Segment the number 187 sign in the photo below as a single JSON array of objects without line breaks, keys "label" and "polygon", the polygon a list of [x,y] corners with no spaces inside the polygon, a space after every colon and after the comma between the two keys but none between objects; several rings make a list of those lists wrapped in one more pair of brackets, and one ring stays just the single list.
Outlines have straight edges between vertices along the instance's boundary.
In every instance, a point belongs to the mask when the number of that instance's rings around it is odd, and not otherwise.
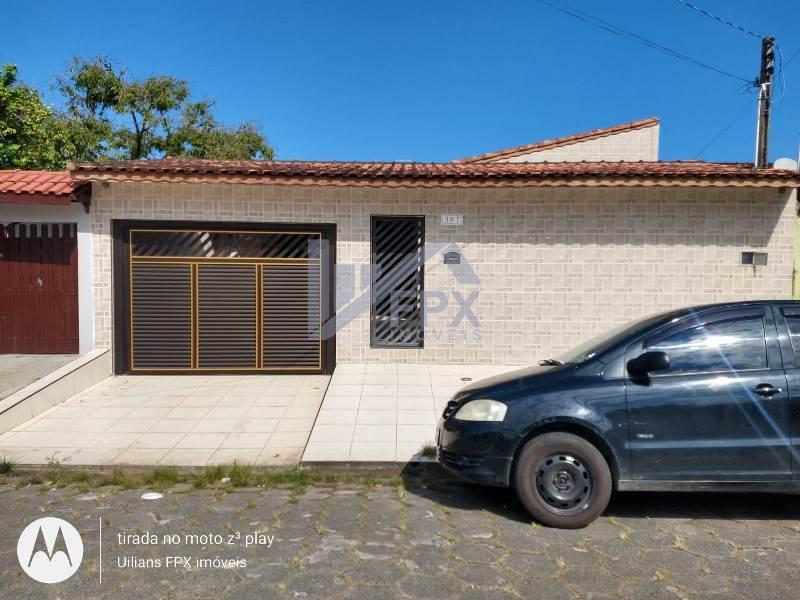
[{"label": "number 187 sign", "polygon": [[458,225],[463,225],[464,221],[464,217],[463,214],[442,214],[441,217],[441,225],[451,225],[449,226]]}]

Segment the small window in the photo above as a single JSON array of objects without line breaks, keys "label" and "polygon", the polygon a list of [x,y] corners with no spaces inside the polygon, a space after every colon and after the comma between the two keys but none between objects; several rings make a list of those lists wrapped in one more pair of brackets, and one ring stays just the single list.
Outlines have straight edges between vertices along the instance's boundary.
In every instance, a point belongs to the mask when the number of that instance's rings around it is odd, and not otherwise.
[{"label": "small window", "polygon": [[423,348],[423,323],[424,245],[424,217],[408,216],[373,216],[371,220],[372,257],[371,306],[371,346],[387,348]]},{"label": "small window", "polygon": [[763,252],[741,252],[741,265],[750,266],[766,266],[767,262],[768,254]]},{"label": "small window", "polygon": [[670,357],[670,367],[658,374],[676,374],[727,371],[767,369],[767,359],[764,324],[762,314],[721,320],[688,328],[667,337],[646,344],[647,351],[663,351]]}]

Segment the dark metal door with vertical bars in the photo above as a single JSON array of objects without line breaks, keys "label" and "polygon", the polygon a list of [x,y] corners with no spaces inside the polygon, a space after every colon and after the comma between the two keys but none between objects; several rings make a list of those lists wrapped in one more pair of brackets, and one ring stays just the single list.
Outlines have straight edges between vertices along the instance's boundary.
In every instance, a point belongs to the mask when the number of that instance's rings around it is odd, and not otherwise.
[{"label": "dark metal door with vertical bars", "polygon": [[423,348],[424,226],[424,217],[412,216],[373,216],[371,220],[372,260],[371,346],[376,347],[400,347]]},{"label": "dark metal door with vertical bars", "polygon": [[41,354],[73,354],[79,352],[77,227],[75,223],[16,223],[0,224],[0,353]]},{"label": "dark metal door with vertical bars", "polygon": [[120,372],[331,372],[335,363],[335,337],[323,335],[323,331],[334,331],[332,279],[335,236],[335,226],[292,226],[282,225],[223,229],[223,224],[205,227],[156,226],[132,222],[115,222],[115,269],[127,269],[130,275],[115,289],[118,307],[127,306],[126,314],[116,314],[117,326],[127,334],[127,343],[115,344],[115,371]]}]

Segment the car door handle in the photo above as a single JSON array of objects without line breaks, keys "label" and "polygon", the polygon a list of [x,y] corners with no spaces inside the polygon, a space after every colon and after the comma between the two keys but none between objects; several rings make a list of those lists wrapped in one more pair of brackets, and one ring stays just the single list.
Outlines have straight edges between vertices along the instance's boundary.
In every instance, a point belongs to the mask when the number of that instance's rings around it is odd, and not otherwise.
[{"label": "car door handle", "polygon": [[770,397],[783,391],[781,388],[777,388],[769,384],[763,383],[758,385],[754,389],[755,393],[766,397]]}]

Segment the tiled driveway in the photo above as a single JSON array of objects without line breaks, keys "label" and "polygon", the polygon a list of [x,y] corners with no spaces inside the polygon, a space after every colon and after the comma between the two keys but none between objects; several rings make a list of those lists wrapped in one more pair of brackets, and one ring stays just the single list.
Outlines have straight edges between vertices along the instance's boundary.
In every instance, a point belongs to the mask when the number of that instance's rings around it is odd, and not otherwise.
[{"label": "tiled driveway", "polygon": [[303,457],[303,461],[407,461],[426,444],[434,441],[436,419],[453,393],[466,384],[492,375],[521,368],[517,366],[479,365],[365,364],[340,364],[336,368]]},{"label": "tiled driveway", "polygon": [[112,377],[29,421],[0,437],[0,452],[18,464],[41,464],[53,457],[62,463],[72,465],[112,464],[197,466],[237,461],[260,465],[296,464],[300,460],[330,377],[297,375],[213,376],[182,375],[178,376],[130,376]]},{"label": "tiled driveway", "polygon": [[0,400],[23,388],[76,359],[79,355],[71,354],[40,355],[22,354],[0,354]]}]

